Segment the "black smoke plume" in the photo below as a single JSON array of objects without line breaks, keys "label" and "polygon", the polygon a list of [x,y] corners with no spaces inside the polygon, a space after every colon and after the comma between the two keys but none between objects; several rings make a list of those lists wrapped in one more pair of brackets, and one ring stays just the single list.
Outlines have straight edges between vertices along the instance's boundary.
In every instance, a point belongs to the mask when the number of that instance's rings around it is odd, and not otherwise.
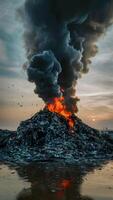
[{"label": "black smoke plume", "polygon": [[106,30],[113,22],[113,0],[26,0],[23,8],[22,15],[24,23],[25,31],[24,36],[25,40],[25,44],[27,52],[27,57],[29,61],[29,65],[27,67],[28,79],[36,84],[36,89],[35,91],[46,103],[52,101],[54,97],[59,97],[63,95],[65,98],[65,104],[67,105],[68,109],[74,112],[74,108],[77,102],[76,93],[76,84],[77,80],[81,77],[82,73],[86,73],[88,70],[88,65],[91,63],[90,58],[96,55],[98,51],[98,47],[96,45],[97,40]]}]

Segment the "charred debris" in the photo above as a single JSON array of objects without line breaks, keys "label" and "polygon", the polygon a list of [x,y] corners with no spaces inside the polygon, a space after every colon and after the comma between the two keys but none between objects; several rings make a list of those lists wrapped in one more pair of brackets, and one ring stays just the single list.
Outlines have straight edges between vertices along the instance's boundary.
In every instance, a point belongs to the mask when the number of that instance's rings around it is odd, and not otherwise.
[{"label": "charred debris", "polygon": [[24,163],[38,161],[55,161],[59,160],[71,163],[78,163],[85,162],[96,163],[93,161],[106,160],[113,159],[113,132],[107,131],[99,131],[90,127],[85,124],[77,117],[73,115],[72,117],[74,122],[74,128],[69,127],[69,125],[65,118],[55,113],[51,112],[45,109],[37,113],[31,118],[25,121],[21,122],[19,126],[16,131],[12,131],[0,130],[0,161],[9,161],[17,163]]}]

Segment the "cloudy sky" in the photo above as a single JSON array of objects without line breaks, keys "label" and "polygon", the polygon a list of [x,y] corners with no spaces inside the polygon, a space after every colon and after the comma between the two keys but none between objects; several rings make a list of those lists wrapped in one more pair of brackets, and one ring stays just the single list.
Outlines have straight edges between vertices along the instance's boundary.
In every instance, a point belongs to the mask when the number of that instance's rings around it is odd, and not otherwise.
[{"label": "cloudy sky", "polygon": [[[28,82],[27,79],[26,74],[21,65],[26,61],[25,57],[24,45],[22,37],[23,29],[22,25],[16,14],[16,8],[21,6],[24,0],[4,0],[0,0],[0,64],[0,128],[16,129],[21,120],[24,120],[32,116],[36,112],[43,108],[44,105],[41,99],[36,96],[33,91],[34,89],[34,85]],[[78,96],[80,97],[79,110],[78,116],[82,118],[84,122],[85,122],[94,127],[102,129],[108,128],[113,130],[113,28],[112,26],[104,36],[98,41],[99,51],[96,57],[92,59],[92,64],[91,64],[89,73],[84,75],[78,82]]]}]

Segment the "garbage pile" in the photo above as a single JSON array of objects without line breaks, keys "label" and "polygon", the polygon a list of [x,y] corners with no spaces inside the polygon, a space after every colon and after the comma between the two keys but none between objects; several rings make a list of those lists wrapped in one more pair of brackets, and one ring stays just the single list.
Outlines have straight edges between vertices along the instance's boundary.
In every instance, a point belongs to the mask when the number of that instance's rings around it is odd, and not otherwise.
[{"label": "garbage pile", "polygon": [[94,163],[95,160],[104,160],[113,159],[113,132],[105,131],[99,131],[90,127],[85,124],[77,117],[73,115],[72,117],[74,121],[74,127],[70,128],[68,123],[65,118],[64,118],[58,114],[51,112],[45,109],[37,113],[31,118],[25,121],[21,122],[19,126],[16,131],[12,132],[10,131],[0,130],[0,160],[9,161],[19,163],[25,163],[39,161],[55,161],[59,160],[71,163],[78,162],[76,163],[81,163],[87,162]]}]

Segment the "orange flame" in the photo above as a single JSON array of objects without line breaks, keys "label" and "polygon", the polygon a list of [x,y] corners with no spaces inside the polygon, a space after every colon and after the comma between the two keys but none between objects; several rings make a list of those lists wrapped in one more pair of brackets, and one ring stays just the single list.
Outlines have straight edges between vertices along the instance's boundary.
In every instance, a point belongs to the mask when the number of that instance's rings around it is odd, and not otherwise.
[{"label": "orange flame", "polygon": [[74,126],[74,122],[72,118],[71,119],[72,114],[73,113],[69,112],[64,104],[64,97],[60,97],[58,98],[54,98],[53,103],[49,103],[48,102],[47,107],[50,112],[54,112],[59,114],[66,118],[66,120],[67,120],[70,127],[72,128]]}]

